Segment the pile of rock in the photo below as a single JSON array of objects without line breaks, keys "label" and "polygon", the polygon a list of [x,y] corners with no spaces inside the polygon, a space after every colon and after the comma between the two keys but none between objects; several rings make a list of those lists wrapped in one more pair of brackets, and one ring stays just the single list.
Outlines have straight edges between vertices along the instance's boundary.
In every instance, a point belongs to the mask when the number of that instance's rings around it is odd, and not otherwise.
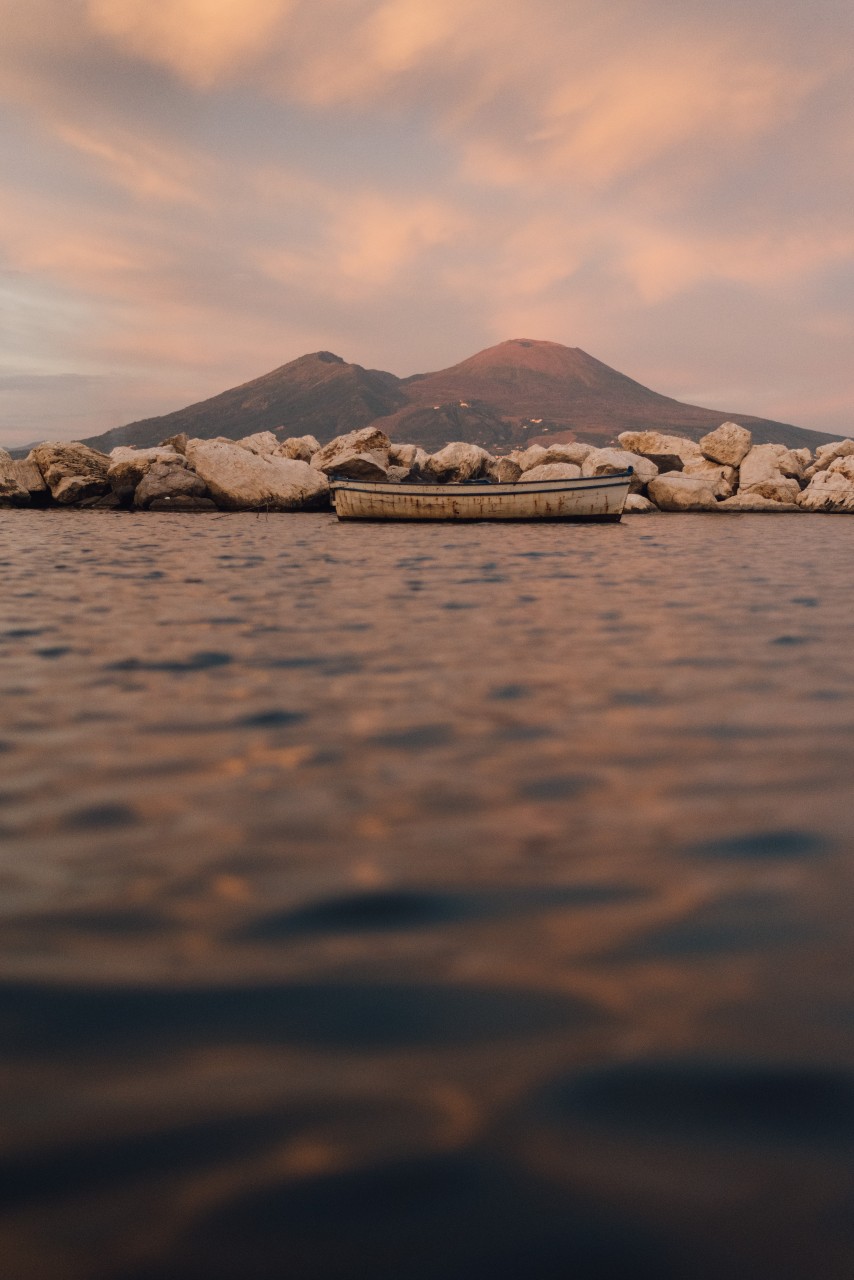
[{"label": "pile of rock", "polygon": [[658,465],[658,474],[647,486],[647,495],[656,508],[667,511],[706,510],[737,512],[799,512],[803,511],[854,512],[854,440],[845,440],[819,446],[815,456],[806,448],[792,450],[781,444],[754,444],[748,429],[728,421],[696,442],[655,432],[623,433],[618,438],[625,449],[637,452]]},{"label": "pile of rock", "polygon": [[854,512],[854,439],[819,446],[814,457],[808,449],[792,450],[777,444],[753,445],[750,431],[729,421],[697,442],[653,431],[625,432],[618,437],[620,448],[598,448],[580,443],[536,445],[498,457],[475,445],[455,441],[431,455],[413,445],[393,443],[380,431],[370,427],[341,436],[323,446],[311,435],[281,441],[269,430],[238,440],[173,437],[154,448],[118,447],[108,456],[79,443],[48,443],[37,446],[25,460],[16,461],[0,449],[0,506],[49,505],[163,511],[297,511],[329,509],[329,477],[400,483],[437,483],[481,480],[499,484],[601,476],[634,469],[626,512],[682,511],[769,512]]}]

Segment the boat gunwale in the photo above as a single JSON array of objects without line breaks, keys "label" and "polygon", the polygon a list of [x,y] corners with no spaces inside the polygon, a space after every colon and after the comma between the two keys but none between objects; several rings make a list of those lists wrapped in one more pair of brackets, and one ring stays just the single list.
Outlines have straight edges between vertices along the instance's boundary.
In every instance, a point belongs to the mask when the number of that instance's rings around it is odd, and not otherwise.
[{"label": "boat gunwale", "polygon": [[634,468],[605,476],[583,477],[525,482],[493,483],[477,481],[437,483],[373,482],[329,477],[330,490],[340,488],[352,492],[363,492],[373,494],[402,492],[414,496],[431,495],[476,496],[483,495],[508,497],[534,493],[569,492],[577,488],[585,490],[615,487],[630,483]]}]

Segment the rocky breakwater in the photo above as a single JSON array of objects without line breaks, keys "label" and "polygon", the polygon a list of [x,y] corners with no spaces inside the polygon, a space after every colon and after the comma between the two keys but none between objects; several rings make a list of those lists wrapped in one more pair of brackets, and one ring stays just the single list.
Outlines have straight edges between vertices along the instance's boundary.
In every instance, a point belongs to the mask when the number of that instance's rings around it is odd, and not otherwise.
[{"label": "rocky breakwater", "polygon": [[25,460],[14,460],[0,449],[0,506],[48,505],[106,510],[286,512],[330,509],[330,477],[403,484],[478,481],[501,484],[601,476],[633,469],[626,513],[683,512],[854,513],[854,439],[819,446],[815,454],[774,444],[753,445],[749,430],[729,421],[697,441],[652,431],[621,433],[617,447],[597,448],[580,442],[539,445],[497,456],[466,442],[451,442],[431,455],[411,444],[397,444],[372,426],[340,436],[322,447],[312,435],[280,440],[269,430],[237,440],[173,437],[152,448],[118,447],[108,456],[81,444],[52,442],[37,446]]},{"label": "rocky breakwater", "polygon": [[834,513],[854,513],[854,440],[847,439],[819,446],[814,456],[809,449],[791,450],[780,444],[754,445],[749,430],[729,421],[696,442],[655,432],[623,432],[618,438],[621,446],[657,464],[657,475],[646,484],[646,495],[655,508],[665,511],[714,511],[724,513],[799,513],[807,510]]}]

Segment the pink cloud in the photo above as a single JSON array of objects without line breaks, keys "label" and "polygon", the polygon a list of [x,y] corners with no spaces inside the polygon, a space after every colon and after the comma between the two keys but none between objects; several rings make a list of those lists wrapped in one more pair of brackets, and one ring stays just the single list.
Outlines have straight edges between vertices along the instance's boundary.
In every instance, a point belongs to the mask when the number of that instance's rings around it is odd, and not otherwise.
[{"label": "pink cloud", "polygon": [[[675,394],[715,385],[715,363],[698,352],[709,343],[734,390],[752,385],[739,353],[774,342],[813,369],[817,413],[837,413],[854,381],[841,354],[852,335],[854,240],[850,227],[851,45],[829,0],[806,10],[782,0],[771,28],[765,10],[645,3],[541,0],[257,0],[33,0],[9,8],[0,55],[0,94],[27,125],[0,212],[0,262],[27,282],[33,297],[62,296],[80,301],[79,330],[53,329],[47,347],[63,370],[84,355],[92,367],[145,369],[153,387],[190,368],[205,394],[311,348],[338,346],[343,354],[403,371],[447,362],[514,332],[580,344],[643,379],[643,362]],[[770,396],[787,363],[769,359],[760,394]],[[727,341],[710,320],[718,306]],[[829,369],[822,345],[832,351],[840,369]],[[797,405],[809,395],[789,381]]]}]

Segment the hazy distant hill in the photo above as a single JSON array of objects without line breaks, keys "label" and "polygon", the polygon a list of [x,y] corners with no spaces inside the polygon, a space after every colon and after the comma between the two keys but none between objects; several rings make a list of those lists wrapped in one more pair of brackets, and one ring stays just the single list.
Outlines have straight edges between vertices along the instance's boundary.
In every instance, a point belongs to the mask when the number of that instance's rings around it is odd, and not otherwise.
[{"label": "hazy distant hill", "polygon": [[700,408],[660,395],[580,350],[551,342],[520,339],[505,342],[481,352],[448,369],[401,379],[387,372],[365,369],[328,352],[306,355],[246,384],[165,416],[135,422],[86,441],[107,451],[119,444],[151,445],[182,431],[204,439],[219,435],[234,438],[269,429],[282,436],[313,434],[323,443],[338,434],[375,422],[393,438],[434,450],[450,440],[464,440],[501,450],[525,442],[580,439],[605,444],[621,431],[654,428],[696,439],[729,418],[750,428],[756,442],[781,442],[793,447],[816,445],[839,437],[740,413]]}]

